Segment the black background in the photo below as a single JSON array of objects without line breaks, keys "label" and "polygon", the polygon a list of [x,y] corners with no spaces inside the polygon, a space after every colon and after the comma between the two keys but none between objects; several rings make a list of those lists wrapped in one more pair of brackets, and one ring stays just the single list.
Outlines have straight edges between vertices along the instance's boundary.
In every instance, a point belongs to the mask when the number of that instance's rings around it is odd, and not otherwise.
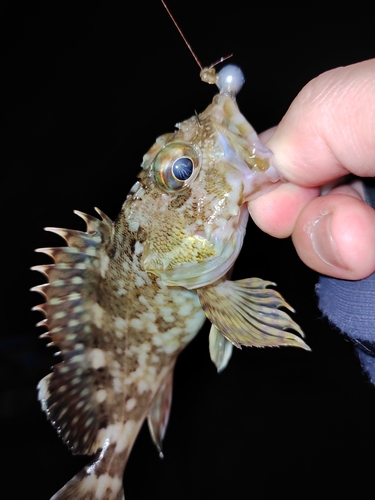
[{"label": "black background", "polygon": [[[139,170],[142,157],[158,135],[173,130],[174,124],[207,107],[216,89],[200,82],[197,66],[159,1],[135,2],[3,2],[1,8],[2,136],[5,140],[2,174],[2,326],[0,345],[1,498],[5,500],[28,498],[46,500],[87,462],[86,458],[71,456],[41,412],[36,397],[36,385],[54,363],[53,353],[38,336],[42,332],[33,325],[43,317],[29,309],[42,300],[28,289],[44,280],[29,268],[49,259],[32,251],[37,247],[60,245],[59,237],[42,231],[45,226],[84,228],[72,209],[92,213],[96,205],[114,219]],[[306,333],[312,354],[298,349],[236,350],[227,369],[218,376],[208,356],[208,323],[180,357],[176,370],[174,401],[164,449],[165,459],[160,461],[144,426],[127,465],[125,484],[126,500],[163,499],[262,499],[279,498],[348,500],[372,498],[370,487],[373,482],[375,389],[365,379],[350,344],[321,318],[313,290],[318,277],[298,260],[290,240],[275,240],[263,234],[250,221],[246,243],[234,273],[237,278],[256,276],[278,282],[278,288],[297,311],[296,319]],[[233,51],[233,62],[243,68],[247,81],[238,98],[240,108],[258,131],[277,124],[304,83],[326,70],[375,56],[373,16],[356,2],[272,4],[235,0],[221,4],[213,0],[169,1],[169,6],[204,66]]]}]

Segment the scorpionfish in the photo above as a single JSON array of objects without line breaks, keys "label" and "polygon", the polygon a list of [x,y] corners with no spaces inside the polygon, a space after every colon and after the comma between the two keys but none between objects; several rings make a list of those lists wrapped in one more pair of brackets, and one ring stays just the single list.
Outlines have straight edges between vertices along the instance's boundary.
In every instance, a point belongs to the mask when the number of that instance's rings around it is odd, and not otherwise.
[{"label": "scorpionfish", "polygon": [[123,474],[130,450],[146,417],[152,437],[160,453],[170,411],[173,373],[177,356],[199,331],[207,317],[212,324],[209,339],[210,355],[219,372],[227,365],[233,346],[297,346],[308,350],[300,328],[281,307],[292,309],[276,291],[267,287],[274,284],[255,277],[231,282],[228,277],[241,248],[248,218],[247,201],[280,181],[280,176],[271,163],[272,154],[259,140],[254,130],[237,108],[235,97],[244,80],[240,69],[231,65],[222,69],[215,79],[220,91],[204,112],[176,125],[176,132],[160,136],[144,157],[139,178],[128,195],[115,222],[97,209],[101,219],[77,212],[88,224],[85,232],[65,229],[45,228],[64,237],[68,246],[38,249],[52,257],[55,264],[33,267],[48,277],[49,282],[34,288],[46,297],[46,302],[34,308],[43,312],[46,319],[38,323],[47,327],[46,337],[59,348],[62,359],[39,384],[39,397],[43,410],[73,454],[85,454],[93,457],[91,462],[53,496],[53,500],[97,500],[124,499]]}]

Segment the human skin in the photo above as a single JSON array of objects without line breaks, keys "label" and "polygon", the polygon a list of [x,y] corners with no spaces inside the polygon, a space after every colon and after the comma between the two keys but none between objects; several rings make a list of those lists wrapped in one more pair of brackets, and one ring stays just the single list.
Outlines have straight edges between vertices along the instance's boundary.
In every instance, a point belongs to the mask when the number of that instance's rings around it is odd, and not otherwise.
[{"label": "human skin", "polygon": [[[278,126],[264,133],[260,137],[274,153],[274,164],[286,180],[274,190],[248,203],[249,211],[255,223],[266,233],[279,238],[291,236],[297,252],[304,263],[319,273],[338,278],[352,280],[365,278],[375,271],[375,210],[365,203],[362,185],[359,180],[344,180],[351,173],[359,177],[375,177],[375,58],[353,65],[337,68],[322,74],[307,84],[295,99]],[[331,185],[322,189],[328,183],[336,183],[336,187]]]}]

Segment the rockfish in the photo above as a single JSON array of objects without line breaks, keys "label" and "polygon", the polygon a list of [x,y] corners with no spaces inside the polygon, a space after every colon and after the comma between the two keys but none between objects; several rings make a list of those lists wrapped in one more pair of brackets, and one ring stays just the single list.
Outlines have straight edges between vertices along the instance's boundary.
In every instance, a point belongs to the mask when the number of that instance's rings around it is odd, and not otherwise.
[{"label": "rockfish", "polygon": [[219,372],[227,365],[233,346],[294,346],[309,349],[302,339],[302,330],[280,307],[292,309],[276,291],[267,287],[273,283],[256,278],[230,282],[229,276],[242,245],[248,218],[247,201],[281,179],[271,162],[272,154],[259,140],[254,130],[238,109],[235,98],[243,79],[238,68],[228,65],[218,75],[219,92],[204,112],[176,125],[176,131],[159,137],[144,157],[139,178],[128,195],[115,222],[96,208],[102,220],[76,211],[87,222],[86,232],[65,229],[45,228],[62,236],[69,246],[38,249],[54,258],[54,264],[34,267],[48,277],[49,282],[34,288],[45,296],[47,302],[34,308],[43,312],[47,318],[40,323],[47,327],[51,345],[59,346],[62,359],[39,384],[39,398],[48,418],[73,453],[93,456],[92,461],[53,496],[53,500],[98,500],[123,499],[123,473],[131,448],[146,417],[152,437],[160,453],[170,411],[173,372],[177,356],[199,331],[207,317],[212,323],[209,339],[210,355]]}]

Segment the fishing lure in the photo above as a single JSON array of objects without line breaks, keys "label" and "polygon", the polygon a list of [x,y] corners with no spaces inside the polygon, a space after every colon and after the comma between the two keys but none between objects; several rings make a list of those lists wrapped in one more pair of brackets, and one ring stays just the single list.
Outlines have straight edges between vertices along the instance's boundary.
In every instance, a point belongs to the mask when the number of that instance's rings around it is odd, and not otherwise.
[{"label": "fishing lure", "polygon": [[53,500],[90,499],[123,499],[123,474],[128,457],[143,421],[147,418],[152,437],[160,453],[171,407],[173,371],[178,354],[200,330],[207,317],[212,323],[209,339],[210,355],[218,370],[223,370],[229,361],[233,346],[294,346],[309,350],[300,328],[281,307],[294,311],[276,291],[268,287],[275,284],[258,278],[229,281],[231,270],[241,249],[248,218],[247,201],[279,180],[281,176],[271,164],[272,154],[261,142],[253,129],[238,109],[235,98],[245,80],[241,70],[231,64],[216,74],[214,68],[202,69],[202,79],[216,83],[220,91],[204,112],[178,124],[175,132],[162,135],[144,156],[139,178],[128,195],[115,222],[97,208],[100,219],[76,211],[88,224],[85,232],[47,227],[65,239],[68,246],[39,249],[53,258],[54,264],[34,267],[47,277],[50,282],[33,288],[46,298],[46,302],[34,308],[45,313],[46,319],[39,323],[49,329],[43,336],[52,339],[51,345],[59,346],[62,359],[39,384],[39,398],[46,415],[73,453],[93,456],[92,461],[53,496]]}]

